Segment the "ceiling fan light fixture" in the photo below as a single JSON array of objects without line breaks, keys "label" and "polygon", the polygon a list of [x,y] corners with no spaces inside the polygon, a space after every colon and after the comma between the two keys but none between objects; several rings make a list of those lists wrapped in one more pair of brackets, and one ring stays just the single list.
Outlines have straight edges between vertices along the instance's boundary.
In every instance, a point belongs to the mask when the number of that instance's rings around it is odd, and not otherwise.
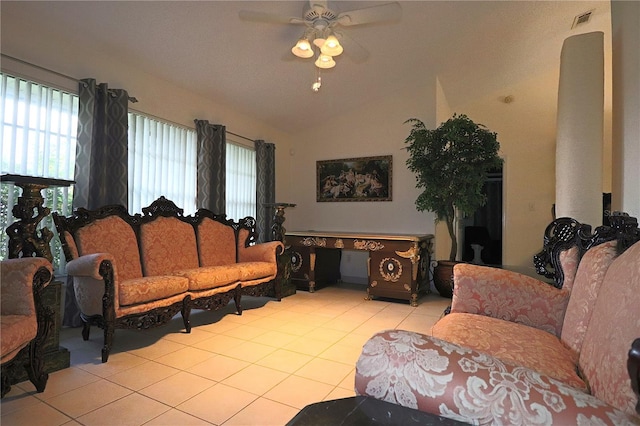
[{"label": "ceiling fan light fixture", "polygon": [[316,47],[321,48],[325,44],[326,40],[325,38],[320,37],[314,39],[313,43]]},{"label": "ceiling fan light fixture", "polygon": [[336,64],[336,63],[331,56],[323,54],[320,54],[318,58],[315,62],[315,65],[319,68],[324,69],[328,69],[333,68]]},{"label": "ceiling fan light fixture", "polygon": [[325,42],[321,47],[321,52],[326,55],[333,56],[338,56],[343,52],[343,48],[340,44],[338,40],[334,35],[330,35]]},{"label": "ceiling fan light fixture", "polygon": [[305,38],[301,38],[291,50],[294,55],[301,58],[311,58],[314,54],[310,44],[309,40]]}]

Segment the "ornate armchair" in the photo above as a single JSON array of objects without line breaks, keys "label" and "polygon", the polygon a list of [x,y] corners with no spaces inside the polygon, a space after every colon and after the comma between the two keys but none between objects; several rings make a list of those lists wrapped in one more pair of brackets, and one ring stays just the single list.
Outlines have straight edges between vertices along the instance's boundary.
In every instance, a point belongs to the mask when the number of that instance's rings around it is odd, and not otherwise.
[{"label": "ornate armchair", "polygon": [[47,259],[36,257],[25,257],[2,261],[0,266],[1,276],[0,348],[1,362],[1,394],[2,398],[11,388],[11,384],[17,382],[24,374],[25,368],[27,376],[39,392],[45,391],[48,375],[44,372],[43,345],[53,326],[53,312],[51,308],[44,306],[41,301],[41,293],[53,277],[51,264]]}]

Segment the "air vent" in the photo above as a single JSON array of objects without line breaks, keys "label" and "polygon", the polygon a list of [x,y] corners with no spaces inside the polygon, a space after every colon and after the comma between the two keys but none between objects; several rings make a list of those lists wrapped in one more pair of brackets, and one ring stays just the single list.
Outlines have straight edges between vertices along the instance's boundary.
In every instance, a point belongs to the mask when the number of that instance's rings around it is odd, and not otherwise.
[{"label": "air vent", "polygon": [[594,11],[595,10],[591,10],[584,13],[580,14],[576,16],[575,17],[571,28],[574,29],[579,26],[588,23]]}]

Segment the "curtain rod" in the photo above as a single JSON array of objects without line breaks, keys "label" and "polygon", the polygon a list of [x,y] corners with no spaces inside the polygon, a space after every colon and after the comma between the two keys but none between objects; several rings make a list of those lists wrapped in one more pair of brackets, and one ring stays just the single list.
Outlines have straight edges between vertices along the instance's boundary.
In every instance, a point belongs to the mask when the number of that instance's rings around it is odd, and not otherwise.
[{"label": "curtain rod", "polygon": [[36,68],[56,75],[78,83],[81,81],[74,77],[69,76],[65,74],[43,67],[15,57],[1,53],[1,56],[18,62],[24,64],[31,66]]},{"label": "curtain rod", "polygon": [[227,133],[237,137],[242,138],[246,140],[251,142],[255,142],[255,140],[249,138],[229,131],[225,132]]},{"label": "curtain rod", "polygon": [[[29,62],[6,54],[1,54],[2,57],[8,58],[15,61],[38,69],[78,83],[82,82],[81,80],[76,78],[42,66],[35,64]],[[139,101],[133,96],[129,96],[128,100],[133,103],[137,103]]]},{"label": "curtain rod", "polygon": [[[82,81],[81,80],[71,76],[46,68],[12,56],[2,53],[0,53],[1,56],[36,68],[70,80],[78,83]],[[255,142],[255,140],[229,131],[226,132],[232,135],[244,139],[251,142]],[[179,124],[170,122],[169,120],[163,119],[159,117],[154,117],[162,120],[167,121],[173,124],[181,125]],[[131,96],[130,100],[135,103],[138,100]]]}]

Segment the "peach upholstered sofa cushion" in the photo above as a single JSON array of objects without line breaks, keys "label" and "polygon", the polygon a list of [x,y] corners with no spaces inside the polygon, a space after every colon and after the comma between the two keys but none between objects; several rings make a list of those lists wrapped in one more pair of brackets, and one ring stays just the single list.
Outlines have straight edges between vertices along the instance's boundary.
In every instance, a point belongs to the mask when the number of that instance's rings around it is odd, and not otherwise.
[{"label": "peach upholstered sofa cushion", "polygon": [[587,392],[587,386],[576,372],[577,357],[554,335],[542,330],[516,323],[474,314],[457,313],[447,315],[439,320],[432,328],[432,335],[437,338],[445,339],[450,342],[489,354],[505,362],[529,368]]},{"label": "peach upholstered sofa cushion", "polygon": [[151,222],[142,224],[140,228],[140,241],[144,276],[169,275],[175,271],[199,268],[198,257],[195,234],[193,226],[174,217],[159,217]]},{"label": "peach upholstered sofa cushion", "polygon": [[559,290],[532,277],[501,269],[468,264],[455,264],[454,269],[454,286],[451,313],[461,312],[478,314],[506,320],[538,328],[546,331],[555,335],[560,335],[563,320],[570,293],[566,290]]},{"label": "peach upholstered sofa cushion", "polygon": [[115,271],[115,281],[122,281],[142,277],[142,272],[136,235],[131,226],[118,216],[113,215],[102,219],[98,219],[78,230],[76,234],[77,249],[80,256],[99,253],[109,253],[113,256]]},{"label": "peach upholstered sofa cushion", "polygon": [[200,259],[200,266],[208,267],[211,266],[222,266],[236,263],[235,238],[235,234],[233,228],[210,218],[204,217],[197,227],[198,239],[198,247]]},{"label": "peach upholstered sofa cushion", "polygon": [[562,342],[570,348],[575,355],[576,360],[581,350],[582,344],[602,282],[608,269],[616,254],[616,241],[609,241],[592,248],[585,253],[575,279],[575,285],[571,290],[571,297],[567,306],[561,336]]},{"label": "peach upholstered sofa cushion", "polygon": [[577,272],[580,259],[579,251],[577,246],[572,246],[570,249],[562,250],[559,254],[559,260],[564,276],[563,284],[562,288],[569,290],[573,287],[573,285]]},{"label": "peach upholstered sofa cushion", "polygon": [[632,390],[627,370],[627,354],[633,341],[640,336],[640,242],[637,242],[614,260],[607,271],[591,316],[589,326],[585,334],[579,361],[584,376],[590,386],[592,394],[611,405],[622,408],[629,414],[635,413],[635,406],[637,399]]},{"label": "peach upholstered sofa cushion", "polygon": [[123,306],[139,304],[168,298],[171,296],[178,295],[188,290],[188,279],[178,276],[151,276],[128,280],[120,283],[119,288],[119,304]]}]

